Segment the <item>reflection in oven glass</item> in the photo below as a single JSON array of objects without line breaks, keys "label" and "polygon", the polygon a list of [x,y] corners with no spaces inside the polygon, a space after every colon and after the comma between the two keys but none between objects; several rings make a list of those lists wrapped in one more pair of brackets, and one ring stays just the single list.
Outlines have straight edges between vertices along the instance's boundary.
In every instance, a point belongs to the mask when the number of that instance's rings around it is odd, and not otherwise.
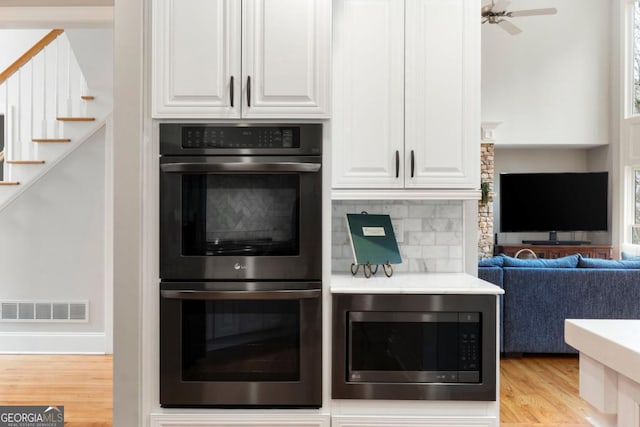
[{"label": "reflection in oven glass", "polygon": [[199,256],[204,255],[267,255],[290,256],[299,254],[299,195],[300,189],[299,176],[291,174],[273,175],[217,175],[185,175],[182,182],[183,206],[182,218],[183,224],[183,255]]},{"label": "reflection in oven glass", "polygon": [[300,338],[299,305],[297,301],[278,300],[274,301],[207,301],[196,300],[182,302],[183,323],[182,358],[182,381],[298,381],[300,376],[299,355]]},{"label": "reflection in oven glass", "polygon": [[458,323],[448,322],[352,322],[352,352],[351,361],[353,370],[364,371],[458,371]]}]

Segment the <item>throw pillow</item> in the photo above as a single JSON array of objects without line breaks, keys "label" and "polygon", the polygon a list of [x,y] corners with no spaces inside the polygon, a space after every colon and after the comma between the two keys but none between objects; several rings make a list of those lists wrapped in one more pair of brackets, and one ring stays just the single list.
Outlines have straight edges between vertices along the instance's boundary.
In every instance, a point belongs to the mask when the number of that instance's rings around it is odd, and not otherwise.
[{"label": "throw pillow", "polygon": [[621,252],[621,259],[624,260],[640,260],[640,255],[637,255],[626,252],[622,251],[624,252]]},{"label": "throw pillow", "polygon": [[640,260],[613,260],[590,258],[586,258],[580,257],[578,264],[578,268],[594,268],[617,269],[640,269]]},{"label": "throw pillow", "polygon": [[504,256],[502,255],[498,255],[493,257],[485,259],[479,260],[478,265],[480,267],[502,267],[504,262]]},{"label": "throw pillow", "polygon": [[536,268],[575,268],[578,264],[579,257],[577,254],[560,258],[552,259],[546,259],[542,258],[534,259],[521,259],[505,256],[504,259],[504,266],[507,267]]}]

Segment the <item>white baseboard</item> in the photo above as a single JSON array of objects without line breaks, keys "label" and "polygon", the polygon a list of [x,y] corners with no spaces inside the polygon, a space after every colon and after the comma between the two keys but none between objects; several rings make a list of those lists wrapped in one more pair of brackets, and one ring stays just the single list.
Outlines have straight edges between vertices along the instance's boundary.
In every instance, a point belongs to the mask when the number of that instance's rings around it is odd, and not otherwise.
[{"label": "white baseboard", "polygon": [[107,349],[105,333],[57,333],[35,332],[0,332],[0,354],[105,354]]}]

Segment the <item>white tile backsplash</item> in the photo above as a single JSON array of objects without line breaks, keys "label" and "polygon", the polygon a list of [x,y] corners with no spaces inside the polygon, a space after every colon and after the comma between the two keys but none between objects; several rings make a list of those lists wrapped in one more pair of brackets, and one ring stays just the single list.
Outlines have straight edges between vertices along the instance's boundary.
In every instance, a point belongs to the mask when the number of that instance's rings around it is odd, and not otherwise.
[{"label": "white tile backsplash", "polygon": [[463,203],[459,201],[414,201],[400,200],[396,201],[332,201],[332,271],[337,272],[348,272],[353,257],[346,225],[346,214],[365,211],[371,214],[388,214],[393,222],[402,220],[404,229],[403,242],[399,246],[403,262],[393,266],[395,272],[463,272]]}]

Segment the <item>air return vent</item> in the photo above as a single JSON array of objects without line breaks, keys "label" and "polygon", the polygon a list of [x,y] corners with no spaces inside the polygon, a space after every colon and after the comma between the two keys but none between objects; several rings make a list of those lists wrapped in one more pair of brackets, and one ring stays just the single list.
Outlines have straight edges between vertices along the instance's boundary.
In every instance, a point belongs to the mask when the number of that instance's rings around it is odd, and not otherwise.
[{"label": "air return vent", "polygon": [[0,321],[7,322],[87,322],[88,318],[89,306],[88,302],[59,302],[27,301],[2,301],[0,304]]}]

